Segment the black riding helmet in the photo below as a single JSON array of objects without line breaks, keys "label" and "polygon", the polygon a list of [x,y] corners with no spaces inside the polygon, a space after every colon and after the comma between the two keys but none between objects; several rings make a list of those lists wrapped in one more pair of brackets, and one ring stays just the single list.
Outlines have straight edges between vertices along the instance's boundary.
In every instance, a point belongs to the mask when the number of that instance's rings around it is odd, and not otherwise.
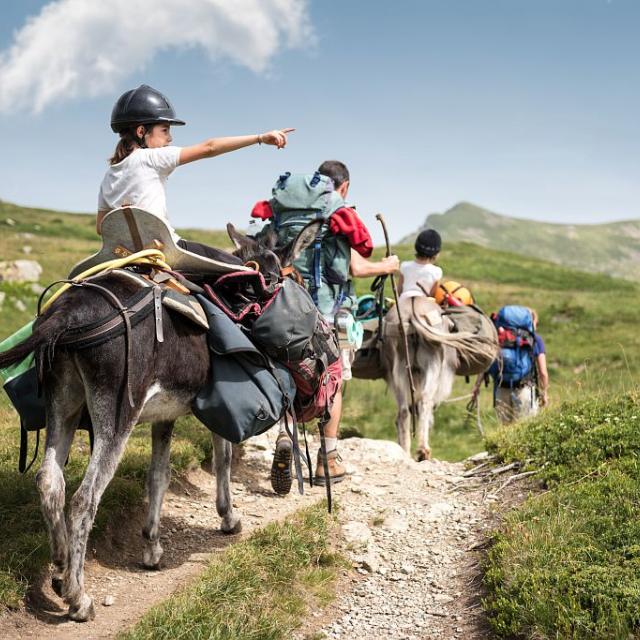
[{"label": "black riding helmet", "polygon": [[184,121],[176,118],[174,108],[166,97],[160,92],[145,84],[128,91],[121,95],[115,104],[111,116],[111,127],[114,132],[119,133],[134,126],[161,123],[166,123],[172,125],[186,125]]},{"label": "black riding helmet", "polygon": [[417,237],[415,243],[415,250],[417,254],[426,257],[432,257],[439,253],[441,249],[441,236],[435,229],[427,229],[420,232]]}]

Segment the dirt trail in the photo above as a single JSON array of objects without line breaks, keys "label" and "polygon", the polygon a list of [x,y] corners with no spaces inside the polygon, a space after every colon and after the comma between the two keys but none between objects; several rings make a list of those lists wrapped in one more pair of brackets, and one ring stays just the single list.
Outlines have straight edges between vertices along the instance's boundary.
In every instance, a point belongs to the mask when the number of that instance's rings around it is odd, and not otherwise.
[{"label": "dirt trail", "polygon": [[464,476],[464,465],[437,461],[416,462],[407,458],[396,444],[380,441],[359,441],[354,439],[345,442],[342,448],[344,458],[356,461],[356,473],[351,477],[350,486],[340,497],[340,517],[345,549],[356,571],[344,580],[340,594],[333,605],[321,612],[316,612],[296,635],[297,639],[320,637],[360,640],[449,639],[480,640],[490,636],[480,604],[483,593],[479,563],[488,531],[498,518],[493,506],[500,498],[492,495],[483,479]]},{"label": "dirt trail", "polygon": [[[322,630],[328,638],[486,638],[478,602],[477,548],[492,520],[490,502],[482,499],[487,489],[463,476],[463,465],[433,461],[420,463],[409,460],[395,443],[352,438],[341,443],[341,452],[352,475],[334,489],[341,506],[340,517],[347,550],[356,569],[344,579],[336,603],[322,612],[314,612],[297,637],[302,638]],[[210,557],[242,537],[221,535],[212,495],[214,482],[210,474],[198,470],[187,479],[174,482],[167,494],[162,519],[163,570],[150,572],[140,566],[142,543],[140,535],[143,513],[113,527],[108,548],[92,549],[86,565],[86,587],[96,604],[96,620],[83,624],[66,621],[62,604],[46,583],[35,589],[31,610],[0,617],[0,637],[81,640],[111,638],[140,618],[149,607],[161,601],[202,571]],[[274,497],[269,484],[270,450],[265,437],[247,445],[233,476],[233,499],[243,518],[243,536],[258,528],[324,496],[324,489],[305,487],[305,495],[300,497],[294,489],[287,498]]]}]

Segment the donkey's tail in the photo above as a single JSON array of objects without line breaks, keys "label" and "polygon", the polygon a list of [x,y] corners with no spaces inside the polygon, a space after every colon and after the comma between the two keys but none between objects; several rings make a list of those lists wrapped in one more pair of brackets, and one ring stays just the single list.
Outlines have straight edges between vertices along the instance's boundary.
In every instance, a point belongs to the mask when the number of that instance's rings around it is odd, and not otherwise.
[{"label": "donkey's tail", "polygon": [[53,347],[59,338],[67,329],[67,325],[63,314],[53,312],[46,319],[34,325],[34,329],[31,335],[21,342],[9,349],[0,353],[0,370],[19,363],[32,353],[44,350]]}]

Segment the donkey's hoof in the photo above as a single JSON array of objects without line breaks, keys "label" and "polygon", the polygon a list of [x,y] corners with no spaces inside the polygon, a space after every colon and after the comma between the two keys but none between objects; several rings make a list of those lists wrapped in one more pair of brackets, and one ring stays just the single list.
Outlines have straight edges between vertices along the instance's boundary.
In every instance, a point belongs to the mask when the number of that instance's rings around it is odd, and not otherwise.
[{"label": "donkey's hoof", "polygon": [[242,530],[242,523],[240,518],[234,518],[229,520],[225,519],[222,520],[221,531],[225,534],[230,535],[240,533]]},{"label": "donkey's hoof", "polygon": [[163,555],[163,550],[159,542],[154,543],[150,543],[145,549],[143,553],[143,560],[142,564],[145,569],[156,571],[160,569],[160,562]]},{"label": "donkey's hoof", "polygon": [[86,622],[95,619],[95,610],[92,599],[86,595],[83,595],[80,606],[70,606],[68,616],[72,620],[79,622]]},{"label": "donkey's hoof", "polygon": [[51,581],[51,585],[53,590],[58,597],[63,597],[64,578],[60,577],[52,577]]},{"label": "donkey's hoof", "polygon": [[431,459],[431,450],[427,448],[428,449],[419,449],[417,452],[417,461],[420,462]]}]

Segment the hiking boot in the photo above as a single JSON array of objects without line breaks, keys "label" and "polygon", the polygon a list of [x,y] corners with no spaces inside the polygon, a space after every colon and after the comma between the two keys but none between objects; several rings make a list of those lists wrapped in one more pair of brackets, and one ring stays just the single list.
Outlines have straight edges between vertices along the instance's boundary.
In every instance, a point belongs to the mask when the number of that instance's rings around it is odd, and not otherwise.
[{"label": "hiking boot", "polygon": [[292,484],[292,442],[287,433],[280,433],[276,441],[276,446],[270,474],[271,485],[275,493],[279,495],[287,495],[290,491]]},{"label": "hiking boot", "polygon": [[[336,448],[333,450],[327,453],[327,458],[329,477],[332,485],[341,482],[346,476],[346,468],[341,464],[342,460]],[[318,486],[325,486],[326,481],[322,457],[322,453],[319,449],[317,459],[317,463],[314,480],[314,484]]]}]

